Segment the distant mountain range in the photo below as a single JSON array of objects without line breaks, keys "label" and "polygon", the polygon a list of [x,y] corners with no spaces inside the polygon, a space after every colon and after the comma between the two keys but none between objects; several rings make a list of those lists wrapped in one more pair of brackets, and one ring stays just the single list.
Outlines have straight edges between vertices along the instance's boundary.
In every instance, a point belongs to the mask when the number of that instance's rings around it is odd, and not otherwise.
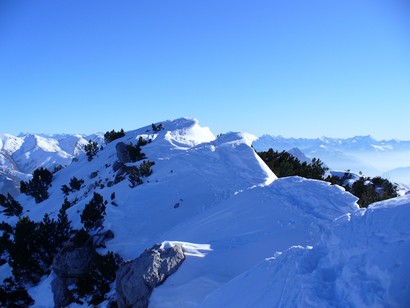
[{"label": "distant mountain range", "polygon": [[56,135],[48,136],[44,135],[30,134],[15,136],[8,134],[0,134],[0,193],[4,194],[8,192],[14,195],[18,194],[19,181],[30,179],[32,171],[40,167],[43,167],[52,170],[59,165],[65,166],[70,164],[73,158],[84,152],[84,146],[91,140],[96,141],[101,145],[104,139],[102,135],[96,134],[88,136],[67,134],[65,135]]},{"label": "distant mountain range", "polygon": [[[379,141],[369,136],[359,136],[345,139],[324,137],[312,139],[302,138],[286,138],[279,136],[263,135],[253,142],[253,147],[259,152],[270,148],[281,151],[286,150],[301,160],[309,162],[313,157],[320,158],[331,170],[350,170],[357,173],[361,171],[368,176],[382,176],[394,181],[410,185],[410,141],[390,140]],[[102,132],[93,135],[67,134],[46,135],[42,134],[22,134],[15,136],[8,134],[0,134],[0,193],[5,194],[9,192],[14,195],[18,194],[19,181],[30,179],[32,173],[36,168],[43,167],[52,170],[59,165],[66,166],[76,157],[84,153],[84,147],[90,139],[102,145],[104,141]]]},{"label": "distant mountain range", "polygon": [[280,151],[289,151],[297,148],[309,158],[315,157],[321,159],[327,166],[333,170],[350,170],[356,173],[360,171],[369,176],[383,176],[394,181],[409,184],[410,180],[410,141],[390,140],[383,140],[379,141],[369,136],[358,136],[351,138],[344,139],[323,137],[314,139],[300,138],[286,138],[279,136],[263,135],[253,142],[254,148],[258,151],[263,151],[270,148]]}]

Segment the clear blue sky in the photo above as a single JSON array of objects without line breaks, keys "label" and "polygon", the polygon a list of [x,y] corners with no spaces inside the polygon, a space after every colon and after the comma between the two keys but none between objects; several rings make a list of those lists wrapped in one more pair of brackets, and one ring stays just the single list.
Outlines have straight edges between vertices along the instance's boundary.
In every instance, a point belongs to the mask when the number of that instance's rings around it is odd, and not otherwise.
[{"label": "clear blue sky", "polygon": [[38,0],[32,1],[0,0],[0,132],[16,134],[20,132],[55,133],[89,133],[123,128],[129,130],[158,121],[184,116],[197,118],[202,126],[209,126],[215,134],[228,131],[247,131],[257,135],[267,133],[289,137],[345,137],[370,134],[378,139],[387,138],[410,139],[410,3],[405,0],[266,1],[216,0],[166,0],[144,1]]}]

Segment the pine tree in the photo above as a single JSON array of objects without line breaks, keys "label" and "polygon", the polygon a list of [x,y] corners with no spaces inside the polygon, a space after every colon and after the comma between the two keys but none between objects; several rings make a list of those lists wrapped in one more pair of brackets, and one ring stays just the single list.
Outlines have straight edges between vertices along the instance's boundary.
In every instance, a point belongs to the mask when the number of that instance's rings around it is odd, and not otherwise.
[{"label": "pine tree", "polygon": [[86,205],[81,215],[81,221],[86,229],[87,230],[96,228],[101,227],[104,220],[105,211],[106,207],[102,196],[94,191],[94,195],[90,202]]},{"label": "pine tree", "polygon": [[68,216],[65,210],[64,203],[59,212],[57,221],[55,239],[56,237],[56,242],[59,243],[59,248],[61,248],[63,244],[69,240],[73,232],[71,225],[71,221],[69,221]]},{"label": "pine tree", "polygon": [[84,146],[84,149],[88,158],[88,162],[89,160],[90,162],[97,153],[99,149],[98,147],[98,143],[90,140],[88,144]]},{"label": "pine tree", "polygon": [[68,196],[71,191],[71,189],[65,184],[63,185],[62,185],[61,189],[63,193],[67,196]]},{"label": "pine tree", "polygon": [[108,131],[104,134],[104,139],[107,144],[115,140],[124,136],[125,136],[125,133],[123,129],[122,129],[118,132],[114,131],[116,130]]},{"label": "pine tree", "polygon": [[49,197],[48,188],[51,184],[53,178],[53,174],[48,170],[44,168],[38,168],[33,173],[33,178],[27,182],[21,181],[20,184],[20,191],[25,194],[33,196],[37,204],[45,200]]},{"label": "pine tree", "polygon": [[38,226],[38,231],[39,235],[38,239],[37,248],[40,252],[41,256],[42,268],[47,271],[52,263],[53,258],[57,251],[57,249],[61,242],[58,242],[56,237],[57,225],[54,219],[50,219],[49,215],[46,213],[43,218],[43,219]]},{"label": "pine tree", "polygon": [[0,307],[28,307],[34,304],[34,300],[30,296],[26,290],[22,285],[16,283],[13,277],[9,277],[3,280],[5,281],[0,286]]},{"label": "pine tree", "polygon": [[20,216],[22,212],[23,208],[8,192],[7,197],[1,194],[0,195],[0,206],[4,207],[3,213],[7,216]]},{"label": "pine tree", "polygon": [[80,180],[75,177],[74,177],[72,178],[71,179],[69,184],[70,186],[72,191],[77,190],[77,191],[81,189],[81,185],[85,182],[83,181],[85,180],[81,179]]},{"label": "pine tree", "polygon": [[9,263],[12,268],[12,272],[15,278],[19,281],[26,281],[36,284],[39,280],[44,273],[44,269],[42,268],[41,255],[41,251],[39,248],[39,236],[38,227],[36,223],[32,221],[27,217],[22,217],[16,224],[13,243],[9,249],[9,254],[10,256]]},{"label": "pine tree", "polygon": [[134,146],[130,143],[128,146],[128,150],[130,159],[132,162],[136,162],[141,160],[145,158],[146,157],[144,153],[141,152],[141,148],[138,144]]}]

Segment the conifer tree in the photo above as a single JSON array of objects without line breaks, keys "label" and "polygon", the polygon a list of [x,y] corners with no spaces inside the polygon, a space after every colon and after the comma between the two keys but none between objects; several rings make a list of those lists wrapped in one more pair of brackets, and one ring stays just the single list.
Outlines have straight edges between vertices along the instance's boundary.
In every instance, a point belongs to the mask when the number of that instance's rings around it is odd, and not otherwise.
[{"label": "conifer tree", "polygon": [[59,243],[60,248],[61,248],[63,243],[67,242],[70,238],[73,232],[71,225],[71,221],[68,218],[68,216],[65,210],[65,208],[64,203],[59,212],[57,221],[55,239],[56,237],[56,242]]},{"label": "conifer tree", "polygon": [[8,192],[7,197],[1,194],[0,195],[0,206],[4,207],[3,213],[7,216],[20,216],[22,212],[23,208]]},{"label": "conifer tree", "polygon": [[90,140],[88,144],[84,146],[84,149],[88,158],[88,162],[89,160],[90,162],[97,153],[99,149],[98,147],[98,143]]},{"label": "conifer tree", "polygon": [[47,169],[43,168],[37,168],[33,173],[33,178],[27,182],[21,181],[20,184],[20,191],[25,194],[33,196],[37,204],[45,200],[49,197],[48,188],[51,184],[53,178],[53,174]]},{"label": "conifer tree", "polygon": [[94,192],[93,198],[91,200],[85,207],[81,215],[81,221],[86,229],[87,230],[96,228],[101,227],[104,220],[105,211],[106,207],[102,196],[98,193]]},{"label": "conifer tree", "polygon": [[39,234],[36,223],[32,221],[27,217],[23,217],[17,222],[14,233],[14,239],[10,248],[9,249],[9,254],[10,256],[9,263],[12,268],[12,272],[15,278],[19,281],[26,281],[36,284],[40,279],[40,278],[44,273],[41,262],[40,263],[41,258],[39,246]]},{"label": "conifer tree", "polygon": [[0,307],[28,307],[34,304],[34,300],[30,296],[25,288],[20,284],[16,283],[13,277],[9,277],[3,280],[5,281],[0,286]]}]

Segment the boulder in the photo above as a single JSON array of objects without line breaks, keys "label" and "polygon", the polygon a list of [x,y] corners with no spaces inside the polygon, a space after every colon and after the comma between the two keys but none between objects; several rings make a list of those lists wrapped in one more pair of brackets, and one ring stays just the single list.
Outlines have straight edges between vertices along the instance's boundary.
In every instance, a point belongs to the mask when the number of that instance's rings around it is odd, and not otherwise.
[{"label": "boulder", "polygon": [[68,305],[72,302],[72,296],[68,288],[68,286],[76,282],[76,280],[86,273],[89,269],[95,253],[91,245],[85,245],[87,246],[77,248],[70,246],[65,247],[60,253],[55,256],[52,266],[56,275],[51,284],[54,301],[54,307],[64,307]]},{"label": "boulder", "polygon": [[77,248],[68,247],[60,252],[60,253],[56,255],[53,261],[53,269],[55,273],[59,276],[63,278],[78,278],[85,274],[88,270],[92,260],[94,254],[94,250],[91,247],[86,246]]},{"label": "boulder", "polygon": [[116,148],[117,156],[120,162],[123,163],[131,162],[131,160],[129,152],[129,145],[126,144],[122,142],[118,142],[116,145]]},{"label": "boulder", "polygon": [[116,290],[118,307],[131,307],[135,308],[144,307],[148,307],[149,298],[153,289],[165,281],[166,278],[175,272],[185,259],[182,247],[178,245],[163,248],[159,245],[155,245],[150,249],[145,250],[139,257],[134,260],[121,265],[116,274]]}]

